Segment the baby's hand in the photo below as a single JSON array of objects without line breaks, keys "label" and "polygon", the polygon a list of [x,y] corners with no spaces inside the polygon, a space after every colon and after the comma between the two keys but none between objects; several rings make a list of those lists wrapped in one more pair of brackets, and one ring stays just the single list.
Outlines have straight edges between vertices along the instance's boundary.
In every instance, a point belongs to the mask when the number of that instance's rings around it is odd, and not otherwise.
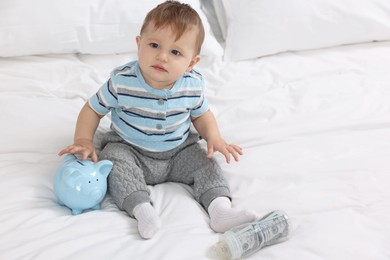
[{"label": "baby's hand", "polygon": [[97,162],[98,158],[93,144],[91,140],[82,139],[84,140],[77,140],[74,144],[70,145],[63,149],[57,155],[61,156],[68,153],[73,154],[81,154],[83,158],[81,159],[86,160],[89,156],[93,162]]},{"label": "baby's hand", "polygon": [[227,164],[228,163],[230,163],[231,154],[235,160],[235,161],[239,161],[239,155],[243,155],[242,148],[236,145],[227,143],[221,138],[217,138],[219,139],[209,140],[207,141],[208,153],[207,157],[211,158],[216,151],[220,152],[221,153],[225,156]]}]

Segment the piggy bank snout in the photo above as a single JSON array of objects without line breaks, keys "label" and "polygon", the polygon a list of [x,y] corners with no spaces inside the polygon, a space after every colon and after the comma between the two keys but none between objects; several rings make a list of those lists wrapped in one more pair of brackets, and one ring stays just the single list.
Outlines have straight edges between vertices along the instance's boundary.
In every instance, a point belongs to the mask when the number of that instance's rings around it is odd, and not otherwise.
[{"label": "piggy bank snout", "polygon": [[99,201],[103,196],[104,195],[102,190],[93,190],[90,194],[91,198],[94,200]]}]

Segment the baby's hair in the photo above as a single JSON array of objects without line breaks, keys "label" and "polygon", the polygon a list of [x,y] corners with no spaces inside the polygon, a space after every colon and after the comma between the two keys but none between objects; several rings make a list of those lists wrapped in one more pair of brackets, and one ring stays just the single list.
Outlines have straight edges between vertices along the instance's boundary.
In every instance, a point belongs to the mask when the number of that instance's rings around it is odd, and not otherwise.
[{"label": "baby's hair", "polygon": [[198,14],[190,5],[178,2],[179,1],[167,1],[161,4],[160,4],[149,12],[145,18],[143,25],[140,32],[142,36],[142,33],[148,25],[152,23],[155,29],[159,29],[168,26],[171,28],[176,35],[176,40],[178,40],[185,32],[194,28],[198,30],[198,33],[196,41],[196,54],[200,54],[201,47],[204,40],[205,34],[203,25],[201,19]]}]

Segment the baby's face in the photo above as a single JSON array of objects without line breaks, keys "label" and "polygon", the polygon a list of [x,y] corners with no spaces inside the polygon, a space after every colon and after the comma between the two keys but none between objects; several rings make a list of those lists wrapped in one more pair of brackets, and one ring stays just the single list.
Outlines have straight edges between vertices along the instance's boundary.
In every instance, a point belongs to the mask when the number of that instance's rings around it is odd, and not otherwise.
[{"label": "baby's face", "polygon": [[155,30],[153,24],[149,24],[142,33],[142,35],[137,37],[138,52],[138,56],[141,72],[147,84],[156,89],[167,89],[171,88],[175,81],[183,75],[186,71],[190,71],[194,65],[198,62],[200,58],[195,52],[195,46],[197,34],[197,31],[194,29],[186,31],[178,40],[175,40],[176,35],[169,26]]}]

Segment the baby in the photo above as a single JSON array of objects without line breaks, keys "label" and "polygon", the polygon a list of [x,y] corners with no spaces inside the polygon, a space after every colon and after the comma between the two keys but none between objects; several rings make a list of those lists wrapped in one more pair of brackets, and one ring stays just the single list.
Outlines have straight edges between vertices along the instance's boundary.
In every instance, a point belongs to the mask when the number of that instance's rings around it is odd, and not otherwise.
[{"label": "baby", "polygon": [[[231,208],[231,196],[228,183],[224,178],[220,167],[212,157],[215,151],[223,154],[229,164],[232,157],[236,162],[243,151],[239,146],[227,143],[221,136],[214,116],[204,96],[204,84],[203,77],[194,67],[200,60],[200,52],[204,37],[204,29],[198,13],[188,5],[173,1],[166,1],[153,9],[147,15],[136,42],[138,49],[138,60],[130,62],[113,70],[109,79],[89,100],[82,109],[77,120],[74,143],[60,151],[59,156],[68,153],[81,155],[83,159],[89,157],[96,162],[98,157],[93,144],[93,138],[101,118],[111,112],[111,131],[105,134],[102,141],[102,150],[98,158],[111,160],[114,164],[108,180],[108,190],[118,207],[126,212],[138,221],[138,229],[141,236],[146,239],[152,238],[161,227],[161,219],[153,207],[148,186],[166,182],[176,182],[192,185],[195,199],[206,209],[210,217],[210,227],[216,232],[224,232],[234,226],[255,220],[256,214],[250,211]],[[198,142],[202,137],[207,143],[207,151],[201,148]],[[198,133],[193,133],[189,130],[192,123]]]}]

